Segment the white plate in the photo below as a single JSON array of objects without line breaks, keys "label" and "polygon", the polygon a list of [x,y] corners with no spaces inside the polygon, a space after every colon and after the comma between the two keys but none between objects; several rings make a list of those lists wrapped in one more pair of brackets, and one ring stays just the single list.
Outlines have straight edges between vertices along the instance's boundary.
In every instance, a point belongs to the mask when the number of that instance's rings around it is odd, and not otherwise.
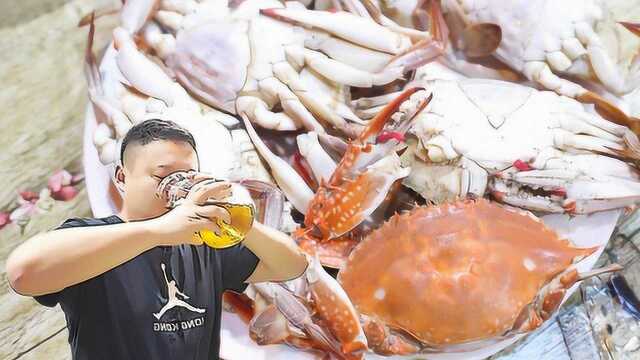
[{"label": "white plate", "polygon": [[[614,210],[599,213],[588,216],[578,216],[571,218],[565,215],[549,215],[542,217],[546,224],[568,238],[576,245],[582,247],[600,246],[600,249],[578,265],[579,271],[586,271],[592,268],[606,245],[613,231],[622,210]],[[229,360],[242,359],[285,359],[290,360],[315,359],[312,355],[294,350],[284,345],[258,346],[249,338],[246,325],[234,314],[223,313],[221,337],[221,357]],[[92,140],[92,135],[96,126],[96,121],[92,108],[88,106],[85,121],[83,152],[83,162],[86,185],[92,211],[95,217],[105,217],[115,213],[116,209],[108,190],[114,170],[112,166],[105,166],[100,163],[97,152]],[[516,336],[473,352],[425,355],[419,358],[430,359],[456,360],[461,359],[482,359],[498,352],[518,340],[522,336]],[[577,289],[575,285],[567,293],[565,300]],[[384,359],[375,355],[369,355],[367,359]],[[412,359],[418,358],[412,355]]]}]

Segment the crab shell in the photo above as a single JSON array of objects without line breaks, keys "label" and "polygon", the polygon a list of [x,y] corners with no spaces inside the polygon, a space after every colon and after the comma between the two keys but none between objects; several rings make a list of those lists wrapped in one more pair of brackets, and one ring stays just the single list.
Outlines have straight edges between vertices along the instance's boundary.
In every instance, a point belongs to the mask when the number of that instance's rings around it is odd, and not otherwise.
[{"label": "crab shell", "polygon": [[500,206],[483,199],[460,201],[435,207],[418,207],[408,213],[396,215],[369,236],[354,249],[338,278],[359,313],[385,324],[392,330],[410,334],[426,348],[436,348],[442,351],[461,348],[461,344],[497,339],[516,332],[534,330],[543,320],[537,321],[533,327],[530,321],[523,327],[523,318],[530,316],[530,306],[544,287],[579,259],[592,253],[596,249],[578,249],[549,229],[530,213]]}]

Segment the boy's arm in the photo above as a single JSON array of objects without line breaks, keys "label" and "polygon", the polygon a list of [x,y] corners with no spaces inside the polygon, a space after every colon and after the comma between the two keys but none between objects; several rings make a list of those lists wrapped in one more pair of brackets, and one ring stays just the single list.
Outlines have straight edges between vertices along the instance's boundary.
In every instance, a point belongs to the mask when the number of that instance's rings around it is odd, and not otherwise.
[{"label": "boy's arm", "polygon": [[202,184],[190,193],[182,204],[161,216],[148,220],[109,225],[78,227],[57,230],[36,235],[28,240],[13,251],[7,260],[6,267],[10,285],[19,294],[33,296],[53,293],[97,276],[129,260],[147,250],[160,245],[203,244],[191,235],[203,227],[214,226],[218,217],[229,223],[229,213],[224,209],[214,205],[201,205],[208,198],[228,190],[228,183]]},{"label": "boy's arm", "polygon": [[292,279],[298,277],[306,270],[308,263],[305,256],[291,237],[282,232],[262,224],[258,222],[254,222],[252,229],[248,232],[244,241],[244,245],[260,259],[255,269],[246,281],[252,283],[267,281],[283,281]]},{"label": "boy's arm", "polygon": [[134,222],[97,226],[90,226],[62,229],[36,235],[15,249],[8,258],[6,266],[10,285],[18,294],[34,296],[56,292],[68,287],[97,276],[155,246],[155,238],[149,221]]}]

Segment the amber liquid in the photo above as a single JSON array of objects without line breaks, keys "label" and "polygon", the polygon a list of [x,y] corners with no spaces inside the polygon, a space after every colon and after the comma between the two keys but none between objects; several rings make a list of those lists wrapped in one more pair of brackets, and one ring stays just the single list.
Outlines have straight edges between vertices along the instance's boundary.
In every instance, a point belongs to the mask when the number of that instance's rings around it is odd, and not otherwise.
[{"label": "amber liquid", "polygon": [[252,205],[244,204],[238,204],[219,202],[207,202],[206,205],[216,205],[224,208],[229,212],[231,220],[231,224],[226,223],[220,219],[216,220],[216,223],[220,229],[220,235],[209,229],[202,229],[193,235],[198,237],[206,244],[211,247],[220,249],[230,247],[241,242],[252,227],[254,218],[254,209]]}]

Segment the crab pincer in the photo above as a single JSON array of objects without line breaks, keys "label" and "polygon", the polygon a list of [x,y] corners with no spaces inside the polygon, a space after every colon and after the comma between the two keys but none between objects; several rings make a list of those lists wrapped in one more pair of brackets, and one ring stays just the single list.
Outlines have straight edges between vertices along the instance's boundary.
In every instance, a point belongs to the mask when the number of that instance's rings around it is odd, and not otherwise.
[{"label": "crab pincer", "polygon": [[305,226],[297,232],[296,236],[301,247],[311,253],[318,252],[323,264],[328,266],[339,267],[350,250],[357,242],[346,235],[368,217],[382,203],[394,182],[408,175],[410,169],[402,166],[395,151],[404,138],[405,133],[410,129],[417,116],[428,104],[431,98],[423,88],[416,87],[405,91],[381,110],[377,116],[371,120],[359,136],[348,144],[345,153],[328,181],[322,181],[308,208],[305,220]]}]

